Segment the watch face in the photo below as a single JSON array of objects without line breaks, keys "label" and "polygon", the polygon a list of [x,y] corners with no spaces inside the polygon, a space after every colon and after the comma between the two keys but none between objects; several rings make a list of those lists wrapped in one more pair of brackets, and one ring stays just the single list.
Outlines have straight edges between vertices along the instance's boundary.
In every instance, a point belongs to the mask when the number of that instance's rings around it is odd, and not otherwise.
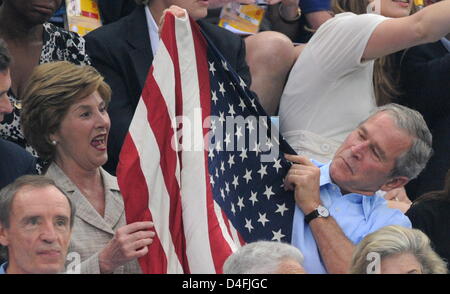
[{"label": "watch face", "polygon": [[323,206],[319,206],[317,209],[317,211],[321,217],[327,217],[329,216],[329,212],[327,208]]}]

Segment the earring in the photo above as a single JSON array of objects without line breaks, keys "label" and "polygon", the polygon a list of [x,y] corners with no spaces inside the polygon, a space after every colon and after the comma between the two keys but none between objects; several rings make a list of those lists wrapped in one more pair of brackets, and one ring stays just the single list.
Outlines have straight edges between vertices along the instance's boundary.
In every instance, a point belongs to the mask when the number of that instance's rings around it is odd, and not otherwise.
[{"label": "earring", "polygon": [[55,140],[53,140],[51,141],[52,145],[56,146],[57,145],[57,141]]}]

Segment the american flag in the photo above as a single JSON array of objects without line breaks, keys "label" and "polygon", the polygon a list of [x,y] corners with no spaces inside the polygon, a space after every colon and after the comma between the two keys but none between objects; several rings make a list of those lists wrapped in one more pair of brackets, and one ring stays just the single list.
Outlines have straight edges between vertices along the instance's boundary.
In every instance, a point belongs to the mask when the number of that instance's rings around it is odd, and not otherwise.
[{"label": "american flag", "polygon": [[253,94],[242,79],[236,74],[193,20],[176,18],[169,14],[166,18],[161,37],[160,47],[156,55],[122,150],[117,173],[120,188],[124,198],[127,222],[150,220],[154,222],[156,235],[147,255],[139,260],[143,273],[221,273],[224,261],[235,249],[245,243],[260,240],[275,240],[290,243],[295,202],[293,193],[284,191],[283,180],[290,166],[280,149],[293,153],[285,141],[278,138],[276,130]]}]

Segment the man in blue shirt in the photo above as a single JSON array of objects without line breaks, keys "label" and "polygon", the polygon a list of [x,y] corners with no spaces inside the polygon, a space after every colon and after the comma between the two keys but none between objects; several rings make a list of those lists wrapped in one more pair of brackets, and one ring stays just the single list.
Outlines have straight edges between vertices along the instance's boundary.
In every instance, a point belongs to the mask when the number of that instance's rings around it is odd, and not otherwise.
[{"label": "man in blue shirt", "polygon": [[305,254],[304,268],[309,273],[347,273],[355,246],[368,234],[388,225],[399,225],[411,227],[409,219],[398,210],[388,208],[384,199],[376,194],[377,190],[387,191],[404,186],[408,181],[416,177],[425,166],[432,153],[431,143],[431,134],[423,118],[418,112],[396,104],[390,104],[380,108],[349,135],[336,153],[332,161],[325,165],[312,162],[301,156],[286,155],[287,159],[295,163],[291,168],[285,180],[285,188],[294,190],[297,205],[294,217],[292,243]]}]

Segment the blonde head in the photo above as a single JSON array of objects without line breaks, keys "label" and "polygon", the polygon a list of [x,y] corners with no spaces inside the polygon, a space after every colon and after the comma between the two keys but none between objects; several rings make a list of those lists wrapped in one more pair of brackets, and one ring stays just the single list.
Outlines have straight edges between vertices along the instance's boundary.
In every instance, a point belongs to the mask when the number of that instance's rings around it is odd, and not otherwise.
[{"label": "blonde head", "polygon": [[91,66],[79,66],[66,61],[60,61],[40,65],[35,68],[28,82],[22,98],[22,106],[21,121],[25,137],[30,145],[33,146],[41,157],[48,160],[52,160],[56,150],[50,139],[50,135],[57,131],[63,119],[71,106],[91,94],[97,91],[108,106],[111,95],[111,89],[104,81],[103,77]]},{"label": "blonde head", "polygon": [[422,232],[416,229],[411,229],[399,226],[386,226],[373,233],[368,235],[357,245],[352,258],[352,263],[350,273],[355,274],[366,274],[370,265],[371,261],[369,257],[372,253],[379,254],[382,263],[384,258],[405,253],[409,253],[413,255],[421,265],[422,273],[427,274],[447,274],[447,269],[446,264],[431,247],[429,238]]}]

